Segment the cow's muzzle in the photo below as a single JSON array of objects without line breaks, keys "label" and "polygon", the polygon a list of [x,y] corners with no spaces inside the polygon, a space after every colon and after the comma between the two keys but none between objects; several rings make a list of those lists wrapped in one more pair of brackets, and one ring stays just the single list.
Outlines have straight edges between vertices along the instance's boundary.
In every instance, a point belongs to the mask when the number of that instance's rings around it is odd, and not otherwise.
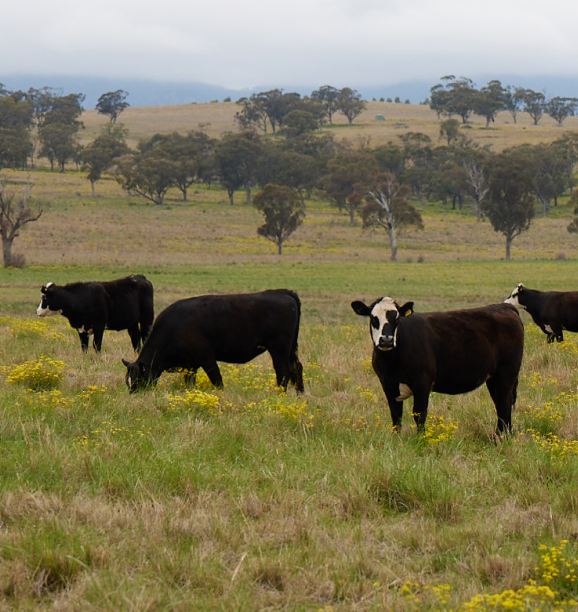
[{"label": "cow's muzzle", "polygon": [[380,350],[384,351],[391,350],[394,346],[394,336],[390,335],[385,336],[380,336],[377,347]]}]

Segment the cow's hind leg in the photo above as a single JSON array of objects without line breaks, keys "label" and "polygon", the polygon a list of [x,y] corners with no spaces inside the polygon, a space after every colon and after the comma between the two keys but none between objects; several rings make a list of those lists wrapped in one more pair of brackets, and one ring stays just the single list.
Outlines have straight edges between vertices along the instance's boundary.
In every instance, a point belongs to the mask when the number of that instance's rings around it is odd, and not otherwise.
[{"label": "cow's hind leg", "polygon": [[517,377],[514,381],[501,379],[498,375],[490,378],[486,382],[486,386],[495,405],[497,416],[497,422],[496,435],[500,436],[504,434],[508,435],[511,431],[511,418],[512,410],[517,394],[517,386],[518,382]]},{"label": "cow's hind leg", "polygon": [[128,333],[130,337],[133,348],[135,352],[139,350],[141,346],[141,333],[138,324],[135,324],[127,329]]},{"label": "cow's hind leg", "polygon": [[269,350],[272,359],[273,365],[276,375],[277,386],[282,388],[286,391],[290,379],[293,380],[293,373],[291,372],[290,357],[285,350],[270,349]]},{"label": "cow's hind leg", "polygon": [[89,340],[89,336],[87,332],[82,332],[78,332],[80,338],[82,351],[86,353],[88,349]]},{"label": "cow's hind leg", "polygon": [[223,388],[223,381],[221,373],[218,365],[216,361],[206,362],[203,364],[201,366],[206,373],[211,383],[217,388]]}]

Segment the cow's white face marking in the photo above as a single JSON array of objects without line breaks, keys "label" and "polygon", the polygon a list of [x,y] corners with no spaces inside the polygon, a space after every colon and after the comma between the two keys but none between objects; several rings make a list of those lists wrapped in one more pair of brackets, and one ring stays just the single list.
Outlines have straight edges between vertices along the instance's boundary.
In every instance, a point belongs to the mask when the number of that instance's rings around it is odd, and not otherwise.
[{"label": "cow's white face marking", "polygon": [[[395,312],[395,318],[399,317],[397,306],[394,300],[389,297],[384,297],[376,304],[374,306],[371,312],[371,335],[375,346],[381,350],[389,350],[395,346],[395,341],[397,333],[397,328],[394,338],[394,342],[393,346],[386,349],[382,347],[380,349],[380,343],[379,343],[384,325],[388,323],[387,313]],[[377,326],[373,323],[377,323]]]},{"label": "cow's white face marking", "polygon": [[[51,316],[63,313],[59,310],[55,311],[48,308],[42,308],[42,304],[45,298],[43,297],[37,308],[37,315],[42,317],[47,316]],[[45,286],[46,290],[55,283],[49,281]]]},{"label": "cow's white face marking", "polygon": [[37,315],[42,317],[45,316],[51,316],[61,314],[61,310],[54,311],[49,309],[50,308],[43,308],[42,305],[42,299],[37,309]]},{"label": "cow's white face marking", "polygon": [[519,294],[524,285],[521,283],[516,286],[516,287],[512,292],[510,296],[503,302],[510,304],[514,306],[518,309],[526,309],[526,307],[519,302]]}]

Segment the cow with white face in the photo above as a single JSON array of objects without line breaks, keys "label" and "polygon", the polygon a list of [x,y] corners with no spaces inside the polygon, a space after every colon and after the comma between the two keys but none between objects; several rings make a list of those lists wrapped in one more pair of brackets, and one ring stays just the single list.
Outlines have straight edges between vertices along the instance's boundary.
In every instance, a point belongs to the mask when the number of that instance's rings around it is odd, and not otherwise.
[{"label": "cow with white face", "polygon": [[369,318],[373,346],[372,365],[380,381],[389,405],[393,426],[398,431],[401,427],[404,400],[414,395],[413,414],[419,432],[425,428],[430,393],[434,391],[447,394],[462,394],[473,390],[485,383],[496,408],[498,418],[496,434],[508,433],[511,428],[511,411],[516,399],[519,370],[521,366],[524,340],[523,326],[515,308],[507,304],[492,305],[480,308],[428,313],[414,313],[412,301],[400,306],[391,297],[383,297],[369,305],[355,300],[351,305],[356,314]]},{"label": "cow with white face", "polygon": [[544,292],[528,288],[519,282],[505,302],[513,305],[520,310],[526,310],[531,316],[533,320],[547,336],[547,342],[551,343],[555,341],[560,342],[564,341],[563,330],[578,332],[578,291],[570,291],[562,292],[556,291]]},{"label": "cow with white face", "polygon": [[120,331],[126,329],[130,337],[134,350],[138,350],[149,334],[154,319],[153,286],[143,275],[132,275],[127,277],[111,281],[93,282],[78,282],[60,286],[50,282],[41,288],[41,301],[36,311],[38,316],[63,315],[78,333],[81,343],[81,347],[84,352],[88,351],[89,336],[93,336],[93,346],[96,351],[100,352],[105,329]]}]

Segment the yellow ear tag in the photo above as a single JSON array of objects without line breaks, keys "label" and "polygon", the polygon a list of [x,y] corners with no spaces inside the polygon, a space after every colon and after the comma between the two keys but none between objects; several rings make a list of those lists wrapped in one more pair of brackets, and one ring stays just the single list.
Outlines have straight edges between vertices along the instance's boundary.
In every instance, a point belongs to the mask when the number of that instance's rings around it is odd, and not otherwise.
[{"label": "yellow ear tag", "polygon": [[405,317],[409,316],[414,312],[411,309],[409,310],[405,313]]}]

